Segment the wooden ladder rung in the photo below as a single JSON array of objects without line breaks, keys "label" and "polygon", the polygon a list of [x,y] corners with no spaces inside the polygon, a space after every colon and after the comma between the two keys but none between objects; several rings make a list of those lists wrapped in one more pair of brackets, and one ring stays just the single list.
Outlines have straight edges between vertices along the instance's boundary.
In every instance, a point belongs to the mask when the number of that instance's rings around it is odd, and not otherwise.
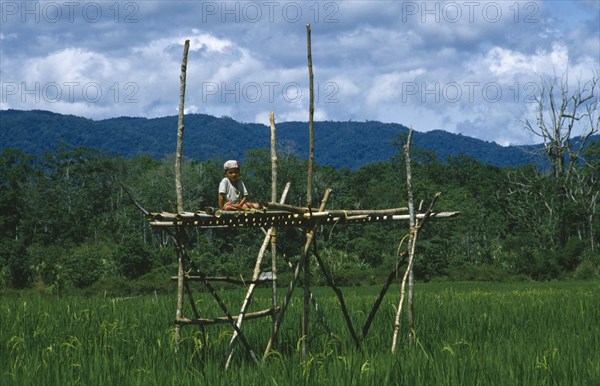
[{"label": "wooden ladder rung", "polygon": [[[211,281],[224,282],[241,285],[268,283],[274,281],[275,279],[270,278],[254,280],[250,280],[236,279],[228,277],[205,277],[190,275],[185,275],[183,279],[190,281]],[[171,280],[175,281],[178,280],[178,276],[172,276]]]},{"label": "wooden ladder rung", "polygon": [[[207,325],[223,323],[229,323],[229,319],[223,315],[222,317],[208,318],[195,318],[197,319],[182,318],[176,319],[175,324],[178,325]],[[245,314],[244,320],[248,320],[260,318],[273,315],[279,312],[280,307],[254,312]],[[231,318],[237,322],[238,316],[236,315]]]}]

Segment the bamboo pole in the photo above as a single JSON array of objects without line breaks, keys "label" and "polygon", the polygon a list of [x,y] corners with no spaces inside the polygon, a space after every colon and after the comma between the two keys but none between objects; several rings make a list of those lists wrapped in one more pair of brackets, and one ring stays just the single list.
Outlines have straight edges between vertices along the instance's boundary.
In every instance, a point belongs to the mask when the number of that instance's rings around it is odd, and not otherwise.
[{"label": "bamboo pole", "polygon": [[[272,281],[272,279],[264,279],[252,280],[236,279],[229,277],[220,276],[210,277],[209,276],[205,277],[189,275],[184,275],[186,281],[197,281],[222,282],[239,285],[246,285],[255,284],[268,283]],[[175,276],[170,279],[176,280],[179,278]]]},{"label": "bamboo pole", "polygon": [[274,203],[277,199],[277,173],[278,167],[277,163],[278,159],[277,160],[276,141],[276,130],[274,113],[272,111],[270,114],[270,123],[271,143],[270,141],[271,149],[271,160],[272,176],[271,195],[271,199]]},{"label": "bamboo pole", "polygon": [[302,216],[293,216],[297,218],[326,217],[331,216],[349,217],[361,215],[371,215],[369,216],[402,214],[408,212],[408,208],[371,209],[369,210],[339,210],[317,211],[310,211],[309,208],[299,207],[281,203],[270,202],[265,204],[270,211],[253,210],[241,211],[223,211],[217,210],[212,215],[194,212],[173,213],[167,212],[161,212],[147,213],[147,219],[151,221],[156,220],[176,221],[183,220],[195,220],[221,218],[238,217],[247,217],[256,214],[273,214],[273,211],[279,211]]},{"label": "bamboo pole", "polygon": [[[401,312],[404,297],[404,293],[406,281],[408,275],[412,269],[414,258],[414,254],[418,232],[420,228],[428,222],[432,218],[433,208],[437,202],[441,194],[439,191],[435,195],[430,205],[425,214],[421,217],[417,216],[415,221],[415,225],[411,230],[410,238],[412,238],[412,242],[408,251],[409,257],[408,266],[403,277],[401,288],[401,295],[394,325],[394,333],[391,353],[395,352],[398,331],[399,329],[399,319]],[[414,327],[409,333],[414,333]]]},{"label": "bamboo pole", "polygon": [[278,210],[287,211],[296,214],[301,214],[305,217],[314,216],[326,216],[333,215],[346,216],[365,215],[363,214],[372,215],[383,215],[400,214],[408,212],[408,208],[405,207],[399,208],[365,210],[332,210],[315,212],[309,213],[309,208],[299,207],[287,204],[283,204],[272,202],[268,202],[265,207],[274,210]]},{"label": "bamboo pole", "polygon": [[208,280],[204,280],[205,276],[202,272],[195,267],[191,259],[186,256],[188,260],[193,267],[192,268],[196,270],[198,275],[201,279],[204,285],[211,294],[216,301],[219,306],[224,313],[227,320],[232,326],[236,334],[239,335],[239,339],[246,348],[254,362],[258,364],[258,360],[255,354],[241,330],[237,325],[236,321],[227,308],[225,304],[215,289]]},{"label": "bamboo pole", "polygon": [[364,215],[371,216],[400,215],[407,212],[407,208],[393,208],[389,209],[369,210],[335,210],[323,211],[304,215],[308,218],[313,217],[338,217],[342,218],[346,217],[350,218],[351,217]]},{"label": "bamboo pole", "polygon": [[179,337],[180,329],[183,323],[178,322],[184,320],[182,312],[183,306],[183,292],[185,276],[184,267],[186,261],[188,261],[192,269],[196,271],[200,279],[211,294],[219,306],[225,314],[225,316],[234,329],[243,344],[246,348],[254,362],[259,362],[256,356],[242,332],[237,326],[232,315],[230,313],[215,289],[208,280],[205,280],[206,276],[197,268],[192,260],[187,255],[185,248],[184,241],[187,237],[183,228],[177,227],[175,233],[168,228],[167,232],[173,239],[175,243],[177,251],[179,263],[178,280],[178,287],[181,286],[182,290],[178,295],[176,318],[176,342],[179,343]]},{"label": "bamboo pole", "polygon": [[360,350],[360,341],[356,333],[351,320],[344,298],[342,293],[338,287],[336,286],[332,276],[324,260],[322,260],[318,253],[316,243],[313,249],[315,251],[313,252],[320,267],[325,276],[327,283],[333,290],[337,296],[340,304],[343,315],[347,325],[349,331],[355,343],[356,348]]},{"label": "bamboo pole", "polygon": [[399,256],[394,269],[390,273],[379,294],[363,326],[361,336],[361,343],[365,339],[367,335],[373,320],[382,302],[384,297],[388,290],[395,277],[396,277],[402,261],[401,256]]},{"label": "bamboo pole", "polygon": [[[178,276],[177,293],[176,316],[176,320],[177,320],[183,317],[183,309],[184,287],[184,253],[183,249],[184,247],[180,239],[179,233],[184,231],[180,229],[173,236],[175,243],[176,250],[178,259]],[[175,348],[178,352],[178,347],[180,340],[180,333],[181,326],[176,325],[175,330],[175,341],[176,343]]]},{"label": "bamboo pole", "polygon": [[278,210],[285,211],[298,214],[303,214],[309,212],[309,208],[307,207],[298,207],[293,205],[287,204],[282,204],[274,202],[269,202],[265,204],[265,207],[272,210]]},{"label": "bamboo pole", "polygon": [[[307,181],[307,206],[310,208],[312,204],[312,187],[313,173],[314,151],[314,89],[313,84],[314,78],[312,68],[311,37],[311,31],[310,24],[306,24],[307,38],[307,53],[309,77],[309,151]],[[307,252],[304,256],[304,279],[303,283],[304,293],[303,313],[302,322],[302,356],[306,357],[308,350],[308,333],[309,321],[310,299],[310,281],[311,277],[310,268],[310,256]]]},{"label": "bamboo pole", "polygon": [[178,121],[177,144],[175,166],[175,179],[177,199],[177,205],[178,213],[182,213],[184,211],[183,206],[183,192],[181,180],[181,167],[183,147],[184,123],[184,106],[186,83],[186,76],[187,60],[190,42],[189,40],[186,40],[184,46],[183,56],[181,68],[180,82],[180,91],[179,112]]},{"label": "bamboo pole", "polygon": [[[275,117],[273,112],[271,112],[270,117],[271,148],[271,162],[272,172],[271,201],[276,201],[277,197],[277,182],[278,162],[276,144],[276,134]],[[277,235],[276,228],[272,226],[271,243],[271,271],[274,279],[272,283],[272,307],[275,308],[277,304],[277,283],[276,279],[277,275]],[[276,320],[276,315],[273,313],[272,320],[272,332],[274,328]],[[286,186],[286,190],[289,189],[289,182]],[[277,347],[277,342],[275,341],[273,346]],[[281,203],[285,202],[282,198]]]},{"label": "bamboo pole", "polygon": [[[270,242],[273,230],[271,227],[267,232],[267,233],[261,246],[255,265],[252,278],[253,282],[257,280],[260,274],[263,257]],[[238,317],[236,324],[240,331],[243,322],[244,316],[250,305],[256,284],[252,283],[249,287]],[[226,359],[225,368],[227,370],[232,360],[234,348],[238,335],[236,330],[234,332],[229,345],[229,351]],[[281,201],[285,201],[290,185],[288,182],[282,194]]]},{"label": "bamboo pole", "polygon": [[407,184],[409,203],[409,224],[411,228],[415,228],[413,238],[409,238],[409,248],[410,254],[409,258],[413,261],[409,270],[408,283],[407,307],[408,309],[408,341],[410,346],[414,345],[414,305],[413,301],[414,293],[414,254],[418,230],[416,227],[418,221],[415,216],[413,191],[412,186],[412,178],[410,152],[410,145],[413,131],[411,126],[409,132],[408,139],[405,147],[407,176]]},{"label": "bamboo pole", "polygon": [[[197,319],[182,318],[175,322],[179,324],[184,325],[197,325],[204,326],[202,325],[222,324],[231,322],[227,317],[203,318],[198,317]],[[250,313],[247,313],[244,317],[245,320],[249,320],[256,319],[277,314],[278,310],[277,308],[273,309],[269,309]],[[233,320],[236,321],[238,320],[238,316],[232,316]]]},{"label": "bamboo pole", "polygon": [[323,312],[316,299],[314,295],[311,290],[311,301],[320,322],[326,331],[329,336],[332,337],[333,333],[327,321]]},{"label": "bamboo pole", "polygon": [[204,285],[209,291],[226,316],[225,316],[232,326],[249,353],[254,362],[258,362],[256,355],[249,344],[242,332],[237,326],[232,315],[229,312],[226,306],[212,285],[206,280],[204,280],[205,276],[195,267],[192,260],[187,256],[183,241],[185,238],[185,232],[179,227],[175,233],[169,232],[176,245],[179,263],[178,280],[178,287],[181,286],[181,292],[178,291],[176,320],[176,342],[179,343],[181,326],[186,323],[179,323],[179,321],[184,320],[183,315],[183,288],[185,287],[184,280],[185,273],[183,271],[186,260],[189,261],[192,268],[196,270],[200,278]]},{"label": "bamboo pole", "polygon": [[120,182],[119,184],[126,193],[135,206],[146,216],[149,216],[149,211],[147,210],[138,203],[135,199],[132,194],[129,190],[124,184]]},{"label": "bamboo pole", "polygon": [[[321,309],[313,292],[311,290],[311,302],[316,312],[320,322],[330,337],[333,337],[333,333],[331,328],[328,323],[322,309]],[[289,266],[292,267],[293,265],[284,257],[284,259]]]},{"label": "bamboo pole", "polygon": [[[319,305],[319,304],[315,295],[311,289],[310,296],[310,300],[317,315],[318,319],[319,317],[319,321],[329,336],[329,337],[333,337],[333,332],[331,328],[327,322],[327,320],[323,311]],[[285,260],[291,268],[292,264],[286,259]]]},{"label": "bamboo pole", "polygon": [[[311,274],[310,265],[310,253],[307,252],[302,255],[303,263],[304,278],[302,283],[303,289],[303,314],[301,324],[301,350],[302,358],[306,358],[309,348],[308,335],[310,307],[311,290],[310,289]],[[307,244],[308,247],[312,243],[314,235],[314,231],[306,234]],[[316,223],[315,225],[315,231],[316,229]]]},{"label": "bamboo pole", "polygon": [[[271,337],[268,343],[263,356],[265,358],[268,356],[273,347],[273,343],[276,335],[277,335],[290,300],[297,283],[300,273],[306,260],[305,256],[309,253],[312,242],[316,229],[320,223],[317,219],[313,224],[311,228],[307,233],[307,239],[303,250],[303,254],[300,259],[295,268],[293,279],[290,281],[287,292],[277,317],[276,323]],[[320,210],[324,210],[332,190],[331,189],[327,189],[321,203]]]},{"label": "bamboo pole", "polygon": [[[189,302],[196,319],[200,319],[201,317],[199,312],[194,301],[192,291],[189,284],[188,280],[184,280],[184,284],[185,290],[188,296]],[[203,347],[207,347],[207,335],[205,329],[203,325],[199,325],[200,333],[202,337]]]},{"label": "bamboo pole", "polygon": [[308,164],[307,187],[307,205],[309,208],[312,204],[312,195],[313,173],[314,151],[314,78],[312,66],[311,37],[311,29],[310,24],[306,24],[307,38],[307,57],[308,61],[309,83],[309,151]]},{"label": "bamboo pole", "polygon": [[[183,122],[186,79],[187,58],[189,49],[189,40],[185,40],[182,63],[181,67],[180,84],[180,92],[179,111],[176,154],[175,169],[175,183],[177,199],[177,209],[179,213],[183,212],[183,192],[181,180],[181,164],[183,145],[184,121]],[[177,301],[176,318],[182,317],[183,311],[184,281],[184,247],[181,239],[182,235],[181,231],[176,231],[175,236],[175,240],[178,258],[178,290]],[[178,343],[180,339],[180,326],[176,326],[175,335],[175,341]]]},{"label": "bamboo pole", "polygon": [[[322,224],[326,224],[345,223],[354,224],[375,222],[404,221],[411,219],[409,215],[400,215],[354,216],[347,217],[345,216],[329,216],[326,212],[321,215],[318,211],[310,217],[297,217],[275,220],[266,219],[258,222],[243,222],[244,219],[239,219],[235,221],[222,222],[221,224],[203,224],[199,221],[179,222],[174,220],[166,221],[150,221],[149,224],[154,227],[164,227],[171,228],[179,225],[196,226],[204,228],[245,227],[260,227],[277,225],[280,226],[294,226],[309,225],[318,220]],[[460,212],[436,212],[429,215],[430,219],[436,219],[451,218],[460,214]],[[425,213],[417,213],[415,219],[421,219],[425,217]]]},{"label": "bamboo pole", "polygon": [[[404,147],[407,178],[406,176],[407,183],[408,203],[409,213],[410,235],[408,242],[409,260],[407,269],[402,281],[400,301],[399,302],[394,324],[394,329],[391,352],[395,352],[396,344],[400,321],[400,316],[404,299],[404,292],[407,275],[411,275],[414,255],[414,247],[417,235],[413,196],[411,168],[410,153],[410,146],[412,134],[412,127],[411,127],[408,134],[407,141]],[[412,345],[412,330],[410,330],[410,322],[409,324],[409,341]],[[412,295],[412,291],[410,289],[408,293]]]},{"label": "bamboo pole", "polygon": [[[439,191],[434,197],[426,213],[420,218],[417,216],[415,220],[415,225],[411,228],[409,238],[409,244],[408,253],[409,257],[408,261],[408,265],[403,277],[401,285],[401,294],[395,319],[394,326],[394,331],[392,343],[391,352],[394,353],[396,348],[400,319],[405,291],[406,280],[413,267],[415,247],[419,229],[431,218],[432,218],[433,208],[440,196]],[[412,335],[414,345],[414,324],[410,330],[409,328],[409,338]]]},{"label": "bamboo pole", "polygon": [[391,352],[394,353],[396,348],[399,329],[400,323],[400,317],[404,300],[405,292],[405,286],[408,274],[412,270],[414,251],[415,242],[417,234],[416,228],[411,228],[410,232],[410,236],[413,241],[409,250],[409,256],[408,265],[402,280],[401,287],[401,293],[399,302],[395,318],[394,325],[394,331],[393,335]]}]

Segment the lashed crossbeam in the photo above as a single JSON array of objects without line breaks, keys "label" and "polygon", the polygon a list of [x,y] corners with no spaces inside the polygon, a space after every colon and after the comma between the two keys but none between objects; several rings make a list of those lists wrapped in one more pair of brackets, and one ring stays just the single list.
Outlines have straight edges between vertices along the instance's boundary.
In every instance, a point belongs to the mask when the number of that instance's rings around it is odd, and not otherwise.
[{"label": "lashed crossbeam", "polygon": [[[395,208],[397,209],[373,210],[338,210],[301,213],[283,210],[239,211],[217,211],[212,214],[203,211],[199,212],[185,212],[181,213],[157,212],[148,214],[148,219],[151,226],[158,227],[189,226],[207,228],[230,227],[257,227],[288,226],[305,227],[309,226],[317,220],[322,224],[357,224],[374,222],[405,221],[409,220],[406,208]],[[439,212],[430,214],[431,219],[440,218],[448,218],[456,216],[459,212]],[[417,214],[417,218],[423,218],[426,214]]]}]

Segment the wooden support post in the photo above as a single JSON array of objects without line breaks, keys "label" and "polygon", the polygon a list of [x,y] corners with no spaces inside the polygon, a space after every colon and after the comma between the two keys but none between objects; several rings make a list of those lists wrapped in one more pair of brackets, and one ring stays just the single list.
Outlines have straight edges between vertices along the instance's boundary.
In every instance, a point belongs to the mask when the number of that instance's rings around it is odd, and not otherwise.
[{"label": "wooden support post", "polygon": [[[276,144],[276,130],[274,113],[271,111],[270,118],[271,146],[272,185],[271,194],[271,201],[275,201],[277,198],[277,180],[278,162]],[[277,241],[276,228],[272,226],[271,243],[271,271],[273,276],[272,287],[272,308],[276,308],[277,304],[277,283],[276,279],[277,275]],[[276,320],[276,314],[273,314],[272,319],[272,332],[274,328]],[[281,204],[285,202],[285,198],[282,196]],[[274,347],[277,347],[277,341],[274,341]],[[285,191],[289,188],[289,182],[286,186]]]},{"label": "wooden support post", "polygon": [[[314,151],[314,125],[313,121],[314,111],[314,91],[313,82],[314,78],[312,68],[311,37],[311,31],[310,24],[306,24],[307,38],[307,51],[309,78],[309,151],[307,181],[307,206],[310,208],[312,204],[312,187],[313,173]],[[302,257],[306,260],[303,262],[304,272],[304,278],[303,282],[304,294],[302,325],[302,356],[305,357],[308,351],[308,331],[309,323],[310,297],[310,282],[311,278],[310,267],[310,253],[305,253]],[[307,234],[307,243],[309,238],[309,234]],[[312,234],[310,238],[312,241]]]},{"label": "wooden support post", "polygon": [[[408,242],[408,265],[402,280],[401,293],[394,323],[394,330],[393,334],[391,352],[394,353],[396,348],[398,334],[400,323],[400,317],[404,300],[404,293],[407,276],[412,272],[412,267],[414,255],[414,247],[416,240],[417,233],[416,228],[416,224],[414,208],[412,185],[411,165],[410,158],[410,145],[412,134],[412,126],[408,134],[407,141],[404,147],[405,155],[405,160],[407,176],[407,186],[408,200],[410,231]],[[409,333],[409,341],[412,341],[410,331]]]},{"label": "wooden support post", "polygon": [[[298,280],[301,271],[306,260],[305,257],[309,252],[316,229],[320,223],[319,219],[315,219],[313,224],[307,235],[307,239],[304,247],[302,256],[296,266],[293,277],[289,284],[287,292],[277,317],[273,332],[265,350],[264,357],[265,359],[272,349],[275,337],[278,333],[286,310]],[[323,211],[326,205],[332,190],[327,188],[320,207],[320,211]]]},{"label": "wooden support post", "polygon": [[[176,232],[173,238],[174,238],[178,261],[178,275],[177,294],[176,317],[176,321],[183,317],[183,309],[184,287],[184,266],[185,262],[184,257],[183,244],[179,238],[179,232]],[[177,352],[178,346],[181,338],[180,333],[181,327],[176,323],[175,332],[175,346]]]},{"label": "wooden support post", "polygon": [[311,38],[311,31],[310,24],[306,24],[307,38],[307,54],[309,78],[309,119],[308,123],[309,127],[309,153],[308,162],[307,185],[307,206],[312,207],[312,194],[313,174],[314,152],[314,81],[314,77],[312,67]]},{"label": "wooden support post", "polygon": [[184,107],[186,83],[186,78],[187,58],[189,49],[190,41],[186,39],[184,46],[183,58],[181,67],[180,84],[180,97],[178,123],[177,144],[176,152],[175,171],[175,178],[177,201],[177,207],[178,213],[182,213],[184,211],[183,202],[183,190],[181,180],[181,167],[183,148],[184,120]]},{"label": "wooden support post", "polygon": [[413,131],[411,126],[405,148],[406,167],[407,175],[408,202],[409,212],[409,223],[411,231],[411,236],[408,241],[410,265],[408,280],[407,306],[408,310],[408,341],[410,346],[414,345],[414,309],[413,305],[414,287],[414,271],[413,267],[415,246],[418,232],[414,206],[414,201],[412,185],[412,177],[410,153],[411,140]]},{"label": "wooden support post", "polygon": [[[182,252],[182,257],[190,263],[192,269],[196,271],[196,273],[200,278],[204,285],[211,294],[225,315],[226,320],[231,324],[235,332],[238,336],[243,345],[245,346],[251,357],[254,362],[257,363],[258,359],[245,337],[241,330],[237,325],[236,321],[227,308],[225,304],[215,289],[206,278],[206,276],[199,270],[195,266],[193,262],[187,255],[184,250]],[[186,319],[183,318],[176,320],[176,323],[181,324],[186,324]]]},{"label": "wooden support post", "polygon": [[[258,254],[253,273],[252,280],[256,281],[260,275],[262,260],[268,246],[271,241],[272,233],[275,228],[270,228],[267,232]],[[253,293],[256,287],[256,284],[252,283],[248,288],[246,296],[236,322],[237,327],[241,330],[244,317],[251,303]],[[233,356],[234,347],[238,336],[237,331],[234,331],[232,338],[229,345],[229,350],[225,365],[225,369],[228,369]],[[290,186],[289,182],[285,188],[281,198],[281,202],[285,201]],[[276,303],[272,308],[276,309]]]},{"label": "wooden support post", "polygon": [[402,260],[402,254],[396,262],[394,270],[390,272],[387,279],[382,288],[363,326],[361,336],[361,343],[365,339],[367,335],[371,325],[383,299],[395,277],[397,277],[398,271],[400,267]]},{"label": "wooden support post", "polygon": [[[183,316],[183,303],[184,289],[186,285],[185,280],[185,262],[188,261],[192,269],[196,270],[200,280],[209,291],[215,300],[225,314],[225,318],[231,324],[242,343],[246,348],[254,362],[258,362],[256,355],[230,313],[219,295],[206,278],[206,276],[195,267],[194,263],[187,255],[185,248],[185,241],[187,236],[183,228],[177,227],[174,232],[168,232],[174,240],[176,246],[178,258],[178,295],[177,299],[176,324],[176,342],[179,343],[181,325],[188,324]],[[199,315],[194,305],[192,307],[197,317]]]},{"label": "wooden support post", "polygon": [[[333,332],[326,319],[325,315],[322,310],[318,303],[316,298],[311,289],[311,302],[316,312],[320,322],[330,337],[333,337]],[[293,265],[284,257],[284,258],[287,264],[291,267]]]},{"label": "wooden support post", "polygon": [[324,314],[319,305],[314,295],[311,290],[310,296],[311,294],[311,301],[319,319],[319,320],[329,336],[333,338],[333,333],[329,325],[328,324]]},{"label": "wooden support post", "polygon": [[317,248],[315,243],[314,250],[314,254],[317,261],[322,271],[326,278],[327,283],[333,290],[337,296],[349,331],[355,343],[356,348],[360,350],[360,341],[356,333],[354,328],[342,293],[338,287],[336,286],[332,276],[324,260],[322,260],[318,253]]},{"label": "wooden support post", "polygon": [[[188,280],[184,280],[184,284],[185,290],[188,296],[189,302],[196,319],[200,319],[202,317],[201,316],[198,310],[194,301],[192,291],[189,284]],[[207,335],[205,330],[204,325],[199,325],[200,332],[202,337],[203,348],[207,348]]]},{"label": "wooden support post", "polygon": [[[302,255],[304,276],[303,283],[303,309],[301,341],[301,353],[303,358],[306,358],[309,348],[308,338],[310,302],[311,295],[310,284],[311,277],[310,266],[310,253],[307,252]],[[308,247],[313,242],[314,230],[312,230],[307,233],[306,238]]]},{"label": "wooden support post", "polygon": [[[414,209],[412,187],[412,180],[410,164],[410,144],[412,133],[411,127],[405,147],[405,153],[407,172],[407,184],[409,203],[410,229],[408,245],[408,265],[402,280],[400,298],[394,323],[394,330],[392,342],[391,352],[395,353],[400,322],[400,318],[404,297],[406,281],[409,277],[409,299],[408,303],[409,311],[409,324],[408,337],[410,346],[414,344],[414,317],[412,314],[412,297],[413,293],[412,282],[412,275],[416,243],[419,229],[431,218],[433,208],[440,196],[439,191],[434,197],[427,211],[422,217],[422,219],[415,215]],[[422,209],[419,206],[419,211]]]},{"label": "wooden support post", "polygon": [[[181,179],[181,164],[183,144],[183,134],[184,130],[183,117],[185,93],[187,59],[189,48],[189,40],[185,40],[180,79],[181,80],[180,89],[179,119],[178,123],[177,144],[175,170],[175,181],[177,200],[177,207],[179,213],[183,212],[183,197]],[[177,230],[175,238],[178,258],[178,288],[177,303],[176,318],[182,317],[184,284],[183,286],[184,276],[184,270],[183,245],[180,239],[180,234]],[[176,325],[175,339],[178,344],[180,338],[180,327]]]}]

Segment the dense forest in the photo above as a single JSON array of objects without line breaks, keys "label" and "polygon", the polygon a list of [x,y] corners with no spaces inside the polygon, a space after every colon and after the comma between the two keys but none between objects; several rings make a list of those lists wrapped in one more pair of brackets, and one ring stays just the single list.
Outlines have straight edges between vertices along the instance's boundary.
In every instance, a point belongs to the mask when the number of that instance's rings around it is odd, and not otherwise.
[{"label": "dense forest", "polygon": [[[69,291],[130,293],[171,290],[170,276],[176,274],[175,252],[168,236],[160,230],[152,229],[121,186],[126,186],[138,202],[150,211],[175,210],[174,155],[158,159],[146,154],[126,158],[87,147],[60,146],[40,156],[5,148],[0,155],[0,288],[32,288],[39,291],[61,294]],[[440,159],[432,152],[414,149],[412,153],[412,175],[415,200],[428,204],[436,192],[442,192],[435,209],[462,212],[457,218],[429,222],[420,233],[415,268],[416,280],[545,280],[574,277],[581,278],[597,277],[600,264],[600,224],[597,203],[600,190],[600,140],[592,141],[575,165],[569,182],[559,181],[553,173],[536,165],[505,168],[487,165],[464,155]],[[408,230],[408,223],[322,226],[318,231],[319,253],[328,261],[338,285],[380,284],[396,261],[399,242]],[[328,187],[334,189],[328,209],[380,209],[407,206],[406,173],[402,149],[403,138],[399,136],[395,142],[396,153],[386,161],[371,163],[356,169],[315,165],[313,195],[317,202]],[[263,235],[261,229],[189,229],[190,255],[206,274],[247,275],[251,272]],[[188,157],[183,164],[185,210],[196,210],[216,205],[218,184],[222,176],[222,158],[203,161]],[[271,193],[271,170],[269,149],[247,150],[242,167],[242,176],[255,201],[267,202]],[[292,182],[287,204],[305,205],[307,163],[284,146],[279,151],[279,192],[287,181]],[[303,230],[283,227],[279,232],[280,272],[283,280],[299,257],[304,241]]]}]

